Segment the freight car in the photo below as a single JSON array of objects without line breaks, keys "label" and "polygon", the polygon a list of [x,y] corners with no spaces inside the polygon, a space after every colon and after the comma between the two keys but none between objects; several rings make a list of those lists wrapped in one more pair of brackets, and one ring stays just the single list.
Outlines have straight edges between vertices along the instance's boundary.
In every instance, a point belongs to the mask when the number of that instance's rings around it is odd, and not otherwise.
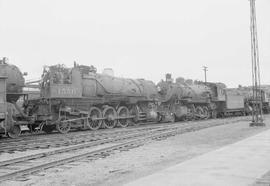
[{"label": "freight car", "polygon": [[224,99],[219,101],[215,101],[218,116],[221,117],[233,116],[242,115],[247,115],[251,113],[251,109],[246,103],[245,99],[245,95],[235,89],[225,88],[224,91],[225,95]]},{"label": "freight car", "polygon": [[256,105],[260,105],[261,103],[262,112],[266,114],[270,112],[270,102],[269,104],[270,99],[270,95],[267,91],[267,90],[260,88],[257,93],[258,97],[256,101],[252,96],[251,96],[247,98],[247,100],[248,104],[252,107],[253,102]]},{"label": "freight car", "polygon": [[262,89],[262,91],[263,97],[262,95],[263,100],[262,104],[263,104],[262,106],[263,112],[267,114],[270,113],[270,93],[268,89]]},{"label": "freight car", "polygon": [[40,89],[41,97],[37,99],[29,100],[25,112],[30,116],[35,118],[35,125],[40,127],[46,132],[50,132],[56,128],[61,133],[66,133],[72,128],[89,129],[96,130],[101,127],[110,128],[117,126],[124,127],[128,126],[131,122],[138,123],[144,121],[157,121],[159,117],[157,110],[158,93],[155,85],[152,81],[148,81],[143,79],[130,79],[114,77],[109,74],[101,74],[97,73],[96,68],[92,66],[79,65],[75,63],[73,68],[67,68],[63,65],[57,65],[44,68]]},{"label": "freight car", "polygon": [[[266,88],[259,88],[257,91],[257,99],[256,100],[253,96],[253,90],[252,87],[245,87],[239,86],[238,88],[234,88],[234,91],[238,91],[239,92],[243,95],[244,95],[245,103],[250,109],[250,113],[252,108],[255,105],[259,105],[262,109],[263,113],[267,114],[268,113],[270,112],[270,94]],[[256,93],[256,92],[254,92],[255,95]]]}]

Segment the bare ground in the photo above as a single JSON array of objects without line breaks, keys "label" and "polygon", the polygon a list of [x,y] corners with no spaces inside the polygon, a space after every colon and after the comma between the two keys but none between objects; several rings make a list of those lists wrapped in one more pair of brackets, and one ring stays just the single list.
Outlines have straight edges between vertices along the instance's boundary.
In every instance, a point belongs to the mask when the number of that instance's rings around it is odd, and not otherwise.
[{"label": "bare ground", "polygon": [[61,166],[61,167],[49,169],[43,172],[27,177],[29,178],[13,181],[6,181],[0,184],[1,185],[79,185],[77,186],[100,185],[122,185],[136,179],[153,173],[202,154],[251,136],[265,130],[270,129],[270,117],[268,116],[265,122],[267,127],[249,127],[249,122],[241,122],[205,129],[199,131],[186,133],[158,141],[152,141],[148,142],[142,146],[132,149],[128,151],[116,152],[108,157],[98,159],[94,161],[85,160]]}]

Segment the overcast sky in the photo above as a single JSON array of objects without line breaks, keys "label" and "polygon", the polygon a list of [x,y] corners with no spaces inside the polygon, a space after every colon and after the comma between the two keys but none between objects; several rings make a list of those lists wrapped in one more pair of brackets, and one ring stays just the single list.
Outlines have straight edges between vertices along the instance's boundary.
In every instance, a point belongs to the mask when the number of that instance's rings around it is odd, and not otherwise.
[{"label": "overcast sky", "polygon": [[[5,56],[9,58],[9,62],[15,64],[23,71],[29,74],[27,79],[40,78],[43,65],[50,65],[60,63],[72,67],[74,59],[80,64],[96,66],[99,72],[108,67],[113,68],[116,76],[132,78],[143,78],[157,82],[164,77],[165,73],[172,73],[174,78],[179,77],[204,80],[202,65],[208,66],[207,76],[209,81],[224,82],[227,86],[232,87],[251,84],[250,32],[249,27],[250,15],[249,0],[132,0],[22,0],[0,0],[0,57]],[[261,72],[262,83],[270,84],[270,0],[256,0]]]}]

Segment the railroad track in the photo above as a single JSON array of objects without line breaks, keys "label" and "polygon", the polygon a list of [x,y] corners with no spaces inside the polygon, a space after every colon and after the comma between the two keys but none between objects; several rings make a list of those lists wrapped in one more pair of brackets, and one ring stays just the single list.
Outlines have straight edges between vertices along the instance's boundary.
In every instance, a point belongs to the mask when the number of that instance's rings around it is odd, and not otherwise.
[{"label": "railroad track", "polygon": [[[64,135],[60,134],[51,136],[50,135],[44,136],[32,136],[29,138],[23,138],[0,141],[0,153],[13,153],[17,151],[35,150],[40,149],[56,148],[58,147],[75,145],[83,143],[96,141],[104,139],[115,136],[115,137],[120,136],[126,134],[130,134],[135,132],[151,130],[166,127],[178,126],[179,123],[170,124],[166,123],[167,124],[156,124],[148,126],[143,126],[130,128],[109,130],[108,131],[104,130],[96,131],[85,131],[82,133],[71,133]],[[181,122],[180,125],[189,125],[190,123],[211,122],[219,122],[225,119],[213,119],[211,120],[206,120],[186,122]],[[235,120],[244,119],[247,117],[241,117],[237,118],[231,118],[228,120]]]},{"label": "railroad track", "polygon": [[[167,124],[155,124],[148,126],[143,126],[130,128],[109,130],[108,131],[104,130],[96,131],[85,131],[82,133],[71,133],[64,135],[60,134],[52,136],[49,135],[45,136],[31,136],[31,138],[23,138],[0,141],[0,153],[13,153],[17,151],[35,150],[40,149],[56,148],[58,147],[74,145],[89,142],[105,139],[109,137],[122,135],[130,133],[135,132],[150,130],[156,129],[164,127],[178,126],[179,123],[170,124],[166,123]],[[189,125],[190,123],[211,122],[219,122],[225,119],[211,119],[213,120],[205,120],[185,122],[181,122],[180,125]],[[230,118],[225,120],[233,120],[246,119],[246,117],[240,117],[236,118]]]},{"label": "railroad track", "polygon": [[101,140],[113,137],[121,136],[127,134],[131,134],[137,132],[144,131],[148,131],[162,128],[166,127],[170,127],[175,125],[166,125],[162,124],[164,125],[156,125],[143,127],[137,128],[139,127],[128,129],[119,130],[113,131],[108,131],[104,132],[98,131],[89,131],[85,133],[78,135],[71,135],[71,136],[67,134],[65,135],[58,135],[53,137],[49,137],[51,136],[33,139],[24,140],[26,139],[21,139],[21,141],[8,141],[0,143],[0,152],[12,153],[16,151],[20,151],[33,150],[50,148],[57,147],[74,145],[88,142],[92,142]]},{"label": "railroad track", "polygon": [[222,125],[238,122],[243,120],[243,118],[232,120],[224,120],[209,122],[197,122],[191,123],[184,125],[165,127],[153,130],[140,132],[111,138],[82,144],[42,153],[22,157],[0,162],[0,181],[25,176],[46,169],[59,166],[65,164],[79,160],[86,159],[90,161],[96,159],[100,157],[104,157],[108,156],[116,151],[120,151],[127,150],[140,146],[151,140],[160,140],[175,135],[207,128]]},{"label": "railroad track", "polygon": [[164,125],[164,123],[158,123],[150,122],[148,123],[143,123],[140,125],[136,125],[125,128],[114,128],[109,130],[105,129],[104,130],[102,129],[96,131],[86,130],[79,131],[75,131],[65,134],[61,134],[56,132],[49,134],[43,133],[39,133],[39,135],[35,134],[23,135],[18,138],[14,139],[8,138],[4,138],[0,140],[0,145],[3,144],[8,143],[10,144],[15,143],[17,144],[22,142],[23,141],[32,141],[48,139],[48,138],[53,139],[57,139],[59,140],[69,138],[77,138],[81,136],[86,136],[99,134],[97,135],[104,135],[133,130],[142,130],[155,127],[159,127]]},{"label": "railroad track", "polygon": [[[39,137],[41,137],[38,139],[44,139],[48,138],[49,135],[51,139],[52,138],[59,138],[59,135],[64,136],[71,136],[78,137],[78,136],[87,134],[88,135],[94,133],[94,134],[100,132],[105,133],[103,134],[109,133],[113,133],[119,131],[133,129],[151,127],[153,127],[153,125],[157,126],[161,126],[165,124],[163,123],[148,122],[146,123],[140,123],[140,125],[132,125],[125,128],[117,127],[109,130],[105,129],[101,129],[96,131],[86,130],[82,130],[76,131],[76,130],[66,134],[61,134],[56,131],[52,132],[53,133],[48,134],[42,131],[40,132],[35,132],[31,133],[27,132],[22,134],[21,135],[19,138],[13,139],[5,137],[2,137],[0,140],[0,145],[4,143],[8,143],[26,141],[31,140],[36,141],[38,136]],[[206,121],[204,120],[195,120],[191,121],[187,121],[190,122],[197,122]],[[218,119],[209,119],[209,121],[214,120],[220,120],[220,118],[216,118]],[[241,118],[245,117],[249,117],[247,116],[240,116]],[[225,118],[228,119],[235,119],[233,118]],[[185,122],[180,122],[183,123],[187,123]]]},{"label": "railroad track", "polygon": [[12,142],[7,142],[3,144],[0,144],[0,152],[12,153],[16,151],[22,151],[40,149],[44,149],[56,147],[67,146],[79,144],[83,143],[96,141],[108,138],[108,137],[112,137],[135,132],[145,130],[150,130],[155,129],[161,127],[152,127],[154,128],[141,129],[137,129],[125,131],[120,131],[113,133],[109,133],[105,134],[103,133],[83,134],[76,136],[65,136],[59,135],[52,138],[46,137],[48,138],[34,139],[24,141]]}]

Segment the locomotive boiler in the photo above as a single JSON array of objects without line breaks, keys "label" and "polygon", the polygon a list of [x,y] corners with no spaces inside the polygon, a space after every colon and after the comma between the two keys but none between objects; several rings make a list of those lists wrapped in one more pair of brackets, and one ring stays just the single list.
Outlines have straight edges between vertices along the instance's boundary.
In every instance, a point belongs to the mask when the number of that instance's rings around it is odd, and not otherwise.
[{"label": "locomotive boiler", "polygon": [[97,73],[96,68],[92,66],[79,65],[75,63],[73,68],[67,68],[62,65],[57,65],[44,68],[41,84],[41,95],[39,99],[30,100],[26,112],[35,117],[37,125],[42,125],[43,131],[50,132],[55,128],[62,133],[66,133],[72,128],[79,128],[96,130],[101,127],[110,128],[117,126],[126,127],[132,122],[137,123],[144,121],[157,120],[158,118],[157,106],[158,94],[155,84],[151,81],[140,79],[131,79],[114,77],[109,74],[103,74]]}]

